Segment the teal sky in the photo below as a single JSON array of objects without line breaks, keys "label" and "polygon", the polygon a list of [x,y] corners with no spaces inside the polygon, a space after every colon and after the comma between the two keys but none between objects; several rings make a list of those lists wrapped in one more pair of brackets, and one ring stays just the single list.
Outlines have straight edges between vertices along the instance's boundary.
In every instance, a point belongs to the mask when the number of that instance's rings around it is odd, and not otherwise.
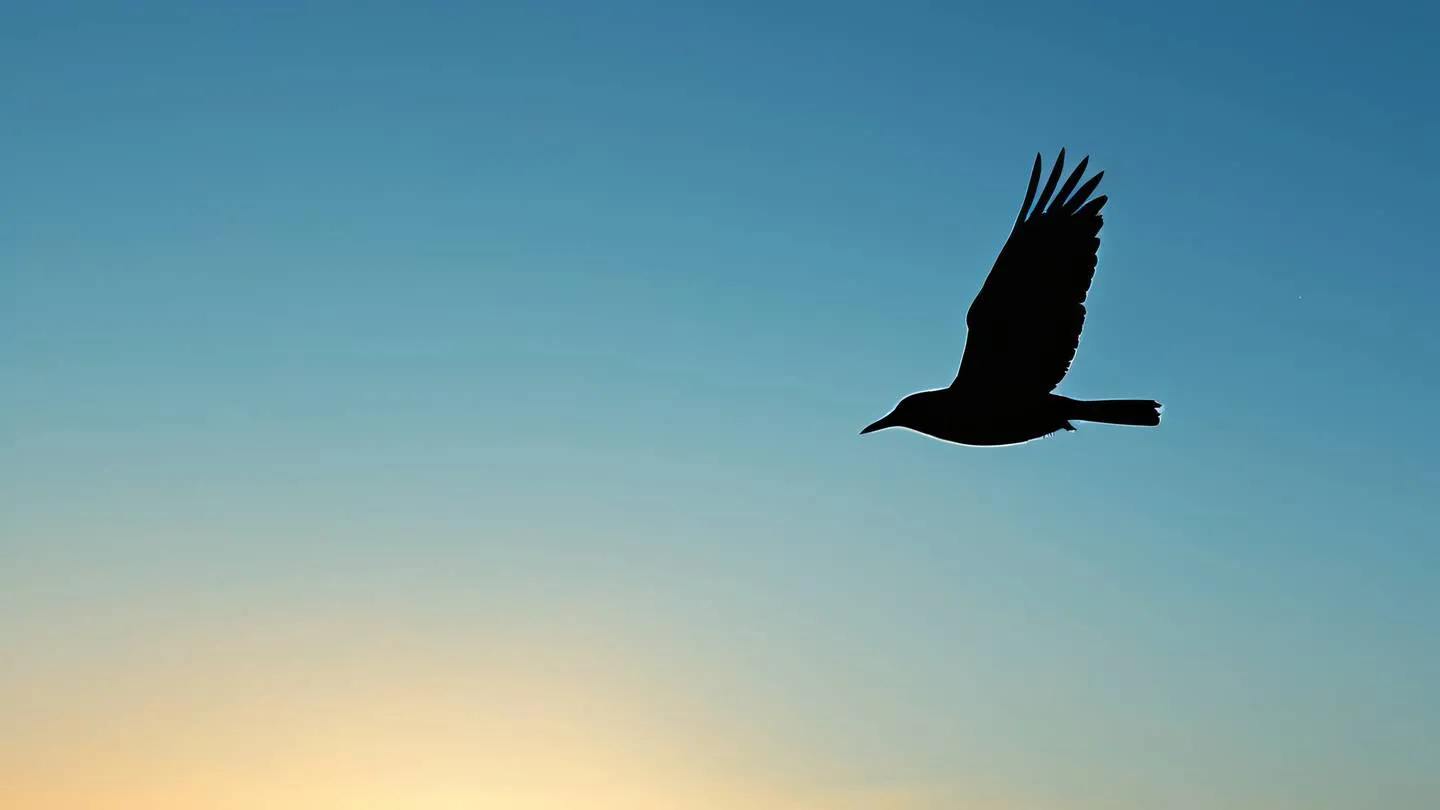
[{"label": "teal sky", "polygon": [[[420,638],[482,678],[489,649],[562,651],[580,664],[534,663],[545,674],[609,671],[682,729],[669,748],[711,763],[702,728],[745,750],[745,777],[838,797],[898,791],[893,808],[1337,810],[1440,807],[1440,598],[1435,594],[1440,270],[1434,253],[1439,12],[1422,2],[1214,4],[658,3],[21,2],[0,9],[0,689],[22,699],[0,709],[0,774],[22,772],[31,740],[110,716],[113,673],[133,672],[124,694],[164,702],[164,680],[250,637],[279,669],[295,662],[281,640],[379,658]],[[1018,211],[1034,155],[1064,148],[1106,172],[1107,216],[1086,333],[1063,394],[1160,399],[1166,420],[1158,431],[1097,426],[1003,451],[952,447],[905,432],[856,435],[904,394],[949,383],[965,340],[963,317]]]}]

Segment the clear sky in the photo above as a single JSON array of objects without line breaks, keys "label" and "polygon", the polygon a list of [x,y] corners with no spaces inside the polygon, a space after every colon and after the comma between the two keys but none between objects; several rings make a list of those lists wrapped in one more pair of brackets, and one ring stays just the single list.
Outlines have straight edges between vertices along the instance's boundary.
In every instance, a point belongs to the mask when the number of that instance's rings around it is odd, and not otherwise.
[{"label": "clear sky", "polygon": [[[1436,8],[1425,2],[1011,4],[800,2],[7,2],[0,15],[0,804],[12,810],[1354,810],[1440,807],[1440,598],[1437,594],[1437,217]],[[856,435],[904,394],[949,383],[964,345],[963,314],[1014,220],[1034,155],[1064,148],[1106,171],[1107,220],[1081,353],[1061,392],[1078,397],[1155,397],[1167,406],[1160,430],[1096,426],[1004,451],[952,447],[904,431]]]}]

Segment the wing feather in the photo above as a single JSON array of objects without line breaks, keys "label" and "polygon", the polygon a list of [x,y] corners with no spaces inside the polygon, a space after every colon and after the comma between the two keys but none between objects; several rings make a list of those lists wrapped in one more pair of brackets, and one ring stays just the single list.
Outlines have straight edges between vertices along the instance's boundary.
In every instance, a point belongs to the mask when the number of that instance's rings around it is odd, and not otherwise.
[{"label": "wing feather", "polygon": [[1043,162],[1037,157],[1020,215],[978,295],[967,313],[968,334],[963,357],[953,386],[984,387],[999,391],[1043,393],[1053,390],[1066,375],[1077,351],[1086,313],[1084,304],[1095,272],[1105,196],[1087,199],[1099,186],[1103,171],[1076,188],[1090,160],[1084,157],[1056,194],[1063,168],[1065,152],[1062,148],[1039,196],[1035,197]]},{"label": "wing feather", "polygon": [[1042,156],[1037,153],[1024,200],[1016,220],[1016,227],[1025,220],[1035,196],[1038,187],[1042,163]]},{"label": "wing feather", "polygon": [[1081,160],[1059,191],[1056,198],[1056,203],[1063,207],[1066,200],[1073,190],[1088,165],[1089,160],[1088,156]]},{"label": "wing feather", "polygon": [[1035,209],[1036,214],[1043,213],[1059,179],[1064,164],[1065,150],[1061,148],[1057,160],[1051,172],[1036,204]]},{"label": "wing feather", "polygon": [[[1098,173],[1083,185],[1067,203],[1062,207],[1062,211],[1067,214],[1074,215],[1087,198],[1095,191],[1104,175],[1103,171]],[[1107,198],[1103,196],[1096,199],[1103,201]]]}]

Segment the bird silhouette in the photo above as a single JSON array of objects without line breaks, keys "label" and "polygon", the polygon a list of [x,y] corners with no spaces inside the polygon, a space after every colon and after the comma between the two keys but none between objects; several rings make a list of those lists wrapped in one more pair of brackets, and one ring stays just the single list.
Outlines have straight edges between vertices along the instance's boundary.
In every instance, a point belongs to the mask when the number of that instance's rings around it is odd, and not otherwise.
[{"label": "bird silhouette", "polygon": [[890,413],[861,430],[861,435],[892,427],[906,428],[951,443],[973,446],[1003,446],[1023,443],[1061,431],[1074,431],[1074,421],[1153,427],[1160,423],[1160,403],[1150,400],[1077,400],[1052,393],[1068,372],[1077,350],[1086,315],[1085,301],[1095,273],[1105,195],[1090,199],[1104,174],[1100,172],[1077,188],[1090,159],[1084,157],[1056,192],[1066,156],[1063,147],[1037,201],[1042,161],[1037,153],[1023,204],[1011,232],[967,314],[967,338],[958,372],[949,387],[904,396]]}]

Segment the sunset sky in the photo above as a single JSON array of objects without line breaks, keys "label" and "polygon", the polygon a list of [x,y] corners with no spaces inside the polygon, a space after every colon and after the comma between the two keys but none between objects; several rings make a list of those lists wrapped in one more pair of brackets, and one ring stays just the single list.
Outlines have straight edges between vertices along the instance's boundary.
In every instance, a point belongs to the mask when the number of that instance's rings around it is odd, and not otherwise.
[{"label": "sunset sky", "polygon": [[[1432,810],[1440,805],[1439,377],[1435,6],[1420,3],[1020,4],[797,2],[130,2],[10,0],[0,15],[0,808],[25,810]],[[1088,327],[1064,394],[1160,399],[1166,420],[1159,430],[1097,426],[1002,451],[955,447],[901,431],[856,435],[904,394],[950,382],[965,339],[963,314],[1015,218],[1034,156],[1064,148],[1105,171],[1106,220]]]}]

